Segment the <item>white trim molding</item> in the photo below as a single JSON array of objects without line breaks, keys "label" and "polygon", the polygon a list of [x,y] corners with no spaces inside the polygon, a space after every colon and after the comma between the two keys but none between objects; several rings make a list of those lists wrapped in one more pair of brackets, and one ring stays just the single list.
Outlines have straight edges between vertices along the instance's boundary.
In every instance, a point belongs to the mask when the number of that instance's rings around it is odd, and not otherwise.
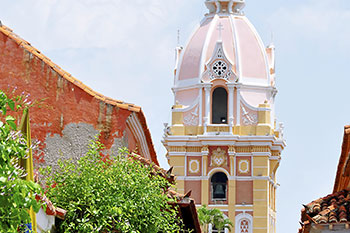
[{"label": "white trim molding", "polygon": [[133,134],[140,146],[139,151],[142,156],[152,161],[151,156],[149,152],[149,148],[147,142],[146,137],[145,135],[141,124],[140,121],[137,116],[136,113],[131,113],[126,122],[127,125]]},{"label": "white trim molding", "polygon": [[235,232],[240,233],[241,231],[241,223],[242,221],[246,221],[247,222],[248,232],[249,233],[253,233],[253,217],[245,212],[244,213],[238,214],[235,218]]}]

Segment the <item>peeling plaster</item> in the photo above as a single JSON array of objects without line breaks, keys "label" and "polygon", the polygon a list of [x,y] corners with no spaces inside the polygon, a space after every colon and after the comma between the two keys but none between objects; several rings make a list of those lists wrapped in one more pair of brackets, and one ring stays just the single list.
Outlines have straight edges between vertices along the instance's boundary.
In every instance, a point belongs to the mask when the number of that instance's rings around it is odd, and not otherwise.
[{"label": "peeling plaster", "polygon": [[[72,159],[73,162],[75,162],[87,153],[89,149],[89,145],[95,136],[99,134],[99,131],[95,129],[92,125],[84,123],[71,123],[65,126],[62,132],[62,136],[58,134],[52,134],[48,133],[46,137],[45,142],[46,146],[44,150],[45,156],[45,162],[40,165],[44,167],[48,166],[52,166],[53,170],[57,169],[58,166],[57,163],[58,160],[65,160]],[[113,144],[110,149],[103,150],[103,154],[107,155],[108,154],[114,156],[118,154],[120,148],[124,147],[128,148],[128,139],[126,131],[123,132],[123,137],[118,138],[119,132],[117,131],[111,136],[115,137]]]},{"label": "peeling plaster", "polygon": [[84,123],[71,123],[66,125],[62,133],[62,137],[58,134],[54,134],[53,136],[48,133],[45,140],[46,148],[44,149],[45,157],[44,167],[49,165],[53,167],[53,169],[57,168],[57,161],[60,159],[64,160],[71,159],[74,161],[86,154],[89,149],[89,144],[99,132],[92,125]]},{"label": "peeling plaster", "polygon": [[111,136],[115,137],[114,139],[113,146],[112,144],[110,151],[109,149],[109,154],[113,156],[117,155],[119,151],[119,149],[124,147],[128,148],[128,139],[127,134],[124,130],[123,136],[122,138],[118,138],[118,132],[116,132]]}]

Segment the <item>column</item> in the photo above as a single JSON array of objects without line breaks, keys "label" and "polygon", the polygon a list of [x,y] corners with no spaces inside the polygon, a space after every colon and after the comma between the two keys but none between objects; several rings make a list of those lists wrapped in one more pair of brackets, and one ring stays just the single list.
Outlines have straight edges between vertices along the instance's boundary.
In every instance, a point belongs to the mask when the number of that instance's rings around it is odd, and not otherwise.
[{"label": "column", "polygon": [[211,97],[210,99],[211,84],[206,84],[204,85],[205,95],[205,108],[204,129],[204,134],[208,133],[207,132],[207,127],[210,121],[210,103]]},{"label": "column", "polygon": [[236,125],[239,126],[240,126],[241,115],[240,117],[241,109],[240,104],[241,100],[240,95],[241,87],[239,84],[237,87],[236,85],[237,91],[237,105],[236,109],[237,107],[236,112]]},{"label": "column", "polygon": [[[210,194],[208,193],[209,189],[209,180],[206,178],[202,178],[201,183],[202,188],[201,193],[201,204],[204,205],[208,205],[209,203],[209,198]],[[202,177],[207,177],[208,172],[207,169],[208,159],[209,151],[208,146],[203,146],[202,149],[201,153],[202,157]]]},{"label": "column", "polygon": [[202,102],[203,96],[203,89],[201,86],[199,89],[199,113],[198,111],[199,117],[199,126],[202,126],[203,118],[202,119],[203,113],[203,100]]},{"label": "column", "polygon": [[228,122],[230,129],[230,134],[233,134],[233,130],[234,121],[233,123],[234,117],[234,110],[233,112],[234,104],[234,84],[230,83],[227,85],[229,91],[228,102]]}]

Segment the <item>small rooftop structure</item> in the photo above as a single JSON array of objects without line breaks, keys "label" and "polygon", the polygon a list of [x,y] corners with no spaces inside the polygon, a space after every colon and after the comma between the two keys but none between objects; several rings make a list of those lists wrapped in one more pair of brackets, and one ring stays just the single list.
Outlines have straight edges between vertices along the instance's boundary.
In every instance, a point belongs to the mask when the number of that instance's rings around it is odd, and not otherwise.
[{"label": "small rooftop structure", "polygon": [[350,126],[345,126],[341,153],[338,165],[333,191],[333,193],[318,199],[304,206],[301,212],[301,228],[299,229],[299,233],[311,233],[346,232],[350,232],[350,159]]}]

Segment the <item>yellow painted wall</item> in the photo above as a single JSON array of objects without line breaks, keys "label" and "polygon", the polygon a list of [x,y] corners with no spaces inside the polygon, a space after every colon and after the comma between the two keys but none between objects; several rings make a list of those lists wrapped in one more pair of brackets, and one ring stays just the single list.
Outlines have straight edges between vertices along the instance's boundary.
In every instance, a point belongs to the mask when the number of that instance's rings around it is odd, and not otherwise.
[{"label": "yellow painted wall", "polygon": [[[272,214],[275,209],[275,187],[271,184],[269,180],[263,179],[264,177],[268,177],[272,178],[272,170],[277,169],[280,160],[270,160],[269,156],[253,156],[252,159],[253,167],[253,171],[252,175],[256,177],[261,177],[261,179],[253,180],[253,206],[240,206],[236,207],[236,180],[229,180],[228,183],[229,194],[228,201],[228,207],[225,206],[217,207],[222,210],[227,210],[230,220],[235,223],[236,212],[244,210],[249,211],[253,210],[253,233],[268,233],[268,229],[274,229],[275,227],[270,224],[269,209]],[[176,152],[184,152],[184,155],[169,156],[170,165],[174,167],[174,174],[178,176],[184,176],[185,172],[185,155],[186,151],[193,151],[193,147],[189,149],[189,147],[171,147],[170,149]],[[233,151],[246,153],[257,152],[272,153],[268,147],[260,146],[248,146],[244,147],[240,147],[230,148],[231,152]],[[201,180],[201,196],[202,204],[208,205],[210,196],[208,192],[210,184],[210,180]],[[184,181],[178,179],[177,184],[177,192],[184,193]],[[235,156],[231,155],[229,160],[232,168],[234,166]],[[204,164],[208,164],[208,156],[203,154],[202,159]],[[196,151],[207,151],[204,147],[200,148],[196,148]],[[204,168],[202,176],[207,176],[207,172]],[[229,170],[230,175],[235,175]],[[234,232],[234,228],[231,232]]]}]

